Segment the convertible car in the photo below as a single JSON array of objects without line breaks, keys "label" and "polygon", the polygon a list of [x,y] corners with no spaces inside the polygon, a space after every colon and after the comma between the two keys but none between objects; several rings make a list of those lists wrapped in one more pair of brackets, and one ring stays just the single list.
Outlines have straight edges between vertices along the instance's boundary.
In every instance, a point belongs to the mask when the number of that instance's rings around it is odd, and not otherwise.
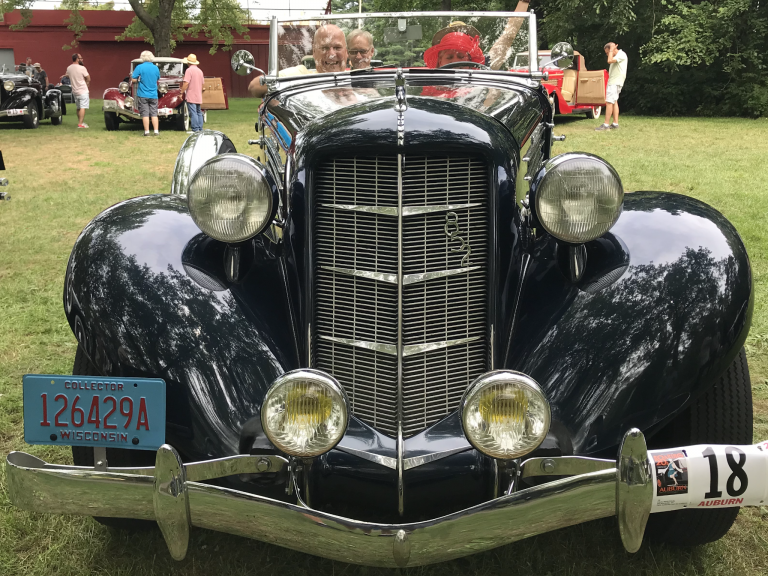
[{"label": "convertible car", "polygon": [[4,65],[0,75],[0,122],[14,122],[21,121],[25,128],[33,129],[38,127],[40,120],[50,118],[52,125],[60,125],[66,112],[60,89],[42,86],[39,82],[23,72],[18,71],[18,65],[14,71],[6,71]]},{"label": "convertible car", "polygon": [[[233,70],[267,86],[249,155],[222,133],[208,130],[188,137],[178,155],[170,191],[120,202],[93,219],[77,239],[66,270],[62,305],[78,343],[72,375],[27,375],[24,379],[25,440],[30,444],[71,445],[75,466],[49,463],[22,451],[8,454],[6,471],[11,502],[29,511],[91,515],[104,524],[130,530],[138,522],[157,521],[174,559],[187,555],[193,525],[244,536],[338,560],[376,566],[413,566],[448,560],[570,525],[615,515],[624,547],[634,553],[645,538],[688,546],[718,540],[729,530],[742,506],[758,505],[767,498],[768,443],[752,445],[751,389],[744,348],[755,301],[749,259],[736,229],[712,207],[678,194],[644,191],[625,193],[619,173],[605,160],[588,153],[557,153],[554,110],[536,60],[525,71],[509,72],[515,55],[538,46],[533,12],[329,16],[297,22],[271,20],[268,70],[260,71],[247,51],[232,55]],[[414,65],[347,71],[344,35],[363,27],[379,46],[414,47]],[[573,63],[573,48],[561,43],[551,50],[562,69]],[[309,54],[317,64],[313,72],[300,65]]]}]

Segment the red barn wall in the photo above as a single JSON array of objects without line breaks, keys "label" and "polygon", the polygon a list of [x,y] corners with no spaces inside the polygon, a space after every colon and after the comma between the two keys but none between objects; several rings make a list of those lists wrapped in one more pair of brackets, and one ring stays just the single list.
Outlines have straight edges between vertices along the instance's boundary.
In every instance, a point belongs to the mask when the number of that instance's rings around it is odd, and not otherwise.
[{"label": "red barn wall", "polygon": [[[135,13],[131,11],[81,11],[87,29],[81,38],[77,47],[70,50],[63,50],[62,46],[71,44],[74,35],[64,22],[70,15],[70,11],[54,10],[34,10],[31,24],[22,30],[11,31],[9,26],[20,22],[20,11],[5,14],[4,21],[0,22],[0,49],[13,49],[15,63],[23,63],[28,55],[35,62],[40,62],[52,83],[56,82],[72,62],[72,54],[80,52],[91,77],[90,95],[100,99],[105,89],[116,86],[129,72],[131,59],[138,58],[142,50],[150,50],[154,48],[138,37],[119,42],[115,40],[131,22]],[[201,63],[200,67],[206,76],[220,77],[229,97],[247,97],[247,86],[252,76],[241,77],[233,73],[230,66],[231,52],[218,49],[214,55],[208,54],[212,43],[202,35],[198,39],[190,38],[178,44],[172,56],[182,58],[193,52]],[[269,27],[265,25],[249,25],[248,41],[236,34],[233,50],[245,49],[253,53],[258,68],[267,69],[268,33]]]}]

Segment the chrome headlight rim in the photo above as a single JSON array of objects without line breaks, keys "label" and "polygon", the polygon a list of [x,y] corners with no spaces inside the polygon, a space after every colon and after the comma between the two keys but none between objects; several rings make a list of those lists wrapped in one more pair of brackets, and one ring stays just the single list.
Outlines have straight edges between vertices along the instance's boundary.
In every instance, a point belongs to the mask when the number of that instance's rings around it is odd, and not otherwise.
[{"label": "chrome headlight rim", "polygon": [[124,81],[118,85],[118,89],[120,93],[128,93],[130,90],[130,85],[128,82]]},{"label": "chrome headlight rim", "polygon": [[[567,152],[549,159],[533,178],[530,188],[531,199],[530,203],[536,222],[542,226],[548,233],[559,241],[572,245],[578,245],[587,243],[601,237],[611,230],[622,214],[625,193],[621,179],[614,167],[604,159],[596,155],[584,152]],[[542,186],[546,184],[548,175],[550,177],[567,163],[578,160],[598,163],[608,170],[609,174],[615,179],[620,191],[620,200],[619,207],[611,224],[598,235],[586,235],[581,237],[569,236],[563,236],[555,232],[541,215],[540,203]]]},{"label": "chrome headlight rim", "polygon": [[[462,397],[459,408],[459,412],[463,433],[472,446],[481,453],[489,457],[499,460],[513,460],[524,456],[536,450],[546,438],[551,428],[551,409],[548,399],[539,385],[533,378],[521,372],[510,370],[495,370],[483,374],[473,381],[467,389]],[[545,407],[543,433],[535,444],[515,453],[507,454],[498,454],[490,453],[485,447],[478,444],[472,434],[469,433],[466,421],[467,407],[471,400],[484,389],[495,384],[508,382],[511,380],[520,384],[539,396]]]},{"label": "chrome headlight rim", "polygon": [[[189,179],[186,188],[187,206],[194,222],[202,231],[210,237],[229,244],[238,244],[249,240],[264,232],[275,219],[279,200],[277,184],[263,164],[251,157],[240,153],[225,153],[215,155],[204,162]],[[193,198],[192,188],[201,172],[211,165],[229,159],[234,159],[245,164],[258,172],[260,177],[264,179],[270,192],[268,196],[269,206],[263,222],[254,232],[234,238],[222,238],[210,227],[196,216],[192,206]]]},{"label": "chrome headlight rim", "polygon": [[158,84],[158,93],[161,94],[165,94],[168,92],[168,88],[167,84],[163,83],[159,83],[161,84]]},{"label": "chrome headlight rim", "polygon": [[[346,433],[349,424],[350,412],[349,400],[344,389],[334,377],[322,371],[310,368],[301,368],[284,373],[274,381],[264,396],[260,413],[262,428],[270,442],[281,451],[292,456],[303,458],[311,458],[319,456],[328,452],[337,446]],[[338,397],[339,406],[342,410],[344,423],[337,435],[320,450],[315,450],[303,452],[299,452],[284,444],[275,436],[267,421],[266,410],[269,401],[282,387],[297,381],[308,381],[312,381],[326,387]]]},{"label": "chrome headlight rim", "polygon": [[134,100],[132,96],[128,96],[124,99],[123,103],[124,107],[126,107],[130,109],[132,109],[134,104]]},{"label": "chrome headlight rim", "polygon": [[10,92],[14,90],[15,88],[15,84],[16,83],[11,80],[7,80],[3,82],[3,87],[6,92]]}]

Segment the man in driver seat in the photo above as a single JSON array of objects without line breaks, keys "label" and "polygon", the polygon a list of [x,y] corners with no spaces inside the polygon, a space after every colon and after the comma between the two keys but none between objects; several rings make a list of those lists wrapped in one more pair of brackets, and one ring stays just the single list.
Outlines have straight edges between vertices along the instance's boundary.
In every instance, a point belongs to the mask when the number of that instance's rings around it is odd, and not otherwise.
[{"label": "man in driver seat", "polygon": [[[280,77],[297,76],[317,73],[340,72],[346,70],[348,56],[346,38],[344,33],[338,26],[331,24],[325,24],[317,29],[313,39],[312,52],[317,69],[307,69],[303,64],[278,71]],[[261,85],[261,76],[257,76],[250,83],[248,89],[251,95],[257,97],[263,97],[269,88],[265,85]]]},{"label": "man in driver seat", "polygon": [[454,21],[447,27],[440,30],[433,36],[432,47],[426,50],[424,54],[424,60],[427,68],[438,68],[454,62],[474,62],[480,64],[485,64],[485,57],[479,45],[480,33],[476,28],[459,21]]}]

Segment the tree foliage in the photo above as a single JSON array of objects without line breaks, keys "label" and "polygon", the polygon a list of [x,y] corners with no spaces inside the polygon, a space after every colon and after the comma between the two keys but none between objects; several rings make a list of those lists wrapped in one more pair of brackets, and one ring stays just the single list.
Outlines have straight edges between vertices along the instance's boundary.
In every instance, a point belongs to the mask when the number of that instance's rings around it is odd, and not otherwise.
[{"label": "tree foliage", "polygon": [[[629,56],[628,77],[622,93],[622,109],[643,113],[673,115],[732,115],[758,117],[768,114],[768,2],[764,0],[532,0],[530,6],[538,15],[540,48],[550,47],[558,41],[567,40],[585,56],[587,67],[597,69],[607,67],[603,45],[615,41]],[[442,9],[444,0],[364,0],[363,9],[375,12]],[[452,0],[451,6],[454,11],[485,10],[514,11],[518,0]],[[333,12],[357,12],[357,3],[341,0],[333,0]]]}]

